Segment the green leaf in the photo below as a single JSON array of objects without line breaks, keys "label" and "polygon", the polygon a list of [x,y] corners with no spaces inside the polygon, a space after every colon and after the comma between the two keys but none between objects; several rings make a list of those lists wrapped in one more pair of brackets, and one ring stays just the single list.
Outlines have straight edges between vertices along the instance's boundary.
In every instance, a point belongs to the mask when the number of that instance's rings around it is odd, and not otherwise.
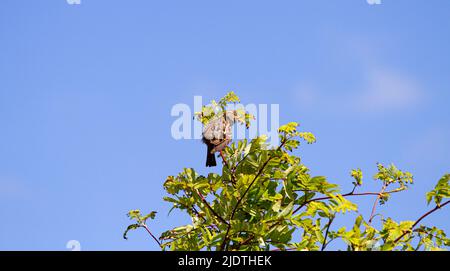
[{"label": "green leaf", "polygon": [[426,199],[428,204],[434,199],[435,202],[437,206],[440,206],[442,199],[446,198],[450,198],[450,183],[449,185],[450,178],[450,174],[445,174],[438,182],[433,190],[431,191],[426,194]]},{"label": "green leaf", "polygon": [[128,239],[127,235],[129,231],[137,229],[142,226],[138,225],[140,224],[132,224],[130,225],[129,225],[123,234],[123,238],[126,240],[128,240]]},{"label": "green leaf", "polygon": [[231,103],[239,103],[240,101],[239,97],[232,91],[230,91],[219,101],[219,105],[224,107],[226,104]]},{"label": "green leaf", "polygon": [[147,215],[142,217],[142,220],[144,224],[149,218],[153,220],[155,217],[157,213],[156,211],[152,211],[151,213],[147,214]]},{"label": "green leaf", "polygon": [[279,133],[290,134],[295,133],[299,124],[295,122],[291,122],[285,125],[280,126],[278,130]]},{"label": "green leaf", "polygon": [[308,144],[312,144],[316,142],[316,137],[310,132],[300,132],[299,135],[299,137],[305,140]]},{"label": "green leaf", "polygon": [[354,169],[351,171],[351,175],[354,179],[355,181],[352,183],[356,186],[361,186],[363,184],[362,179],[363,179],[363,175],[361,169],[357,168],[359,169]]},{"label": "green leaf", "polygon": [[135,220],[140,222],[141,214],[140,210],[132,210],[128,212],[127,215],[131,220]]},{"label": "green leaf", "polygon": [[356,218],[355,225],[359,228],[360,227],[363,220],[363,219],[362,215],[360,215]]},{"label": "green leaf", "polygon": [[293,210],[293,208],[294,202],[290,202],[278,215],[277,217],[279,218],[288,216]]},{"label": "green leaf", "polygon": [[277,201],[273,204],[272,209],[274,212],[279,212],[280,208],[281,210],[281,205],[282,201],[280,200]]}]

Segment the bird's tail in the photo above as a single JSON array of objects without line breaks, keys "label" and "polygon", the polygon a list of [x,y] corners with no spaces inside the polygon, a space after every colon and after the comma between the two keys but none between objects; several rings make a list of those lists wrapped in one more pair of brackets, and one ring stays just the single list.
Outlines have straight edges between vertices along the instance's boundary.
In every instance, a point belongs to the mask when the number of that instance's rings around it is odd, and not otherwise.
[{"label": "bird's tail", "polygon": [[215,155],[213,152],[213,150],[214,146],[211,144],[207,144],[207,154],[206,167],[213,167],[217,166]]}]

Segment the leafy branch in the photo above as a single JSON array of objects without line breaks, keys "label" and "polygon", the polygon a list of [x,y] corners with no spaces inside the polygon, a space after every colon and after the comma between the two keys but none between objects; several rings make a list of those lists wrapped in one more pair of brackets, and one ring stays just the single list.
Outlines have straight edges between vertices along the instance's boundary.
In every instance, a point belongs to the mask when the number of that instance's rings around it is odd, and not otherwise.
[{"label": "leafy branch", "polygon": [[[349,193],[341,193],[338,184],[329,182],[325,176],[313,176],[310,170],[303,162],[297,151],[304,142],[311,144],[316,142],[315,136],[309,132],[299,131],[299,123],[291,122],[278,128],[279,144],[273,148],[269,146],[267,136],[260,136],[250,140],[237,140],[218,153],[222,161],[222,174],[212,173],[203,176],[191,168],[185,168],[175,176],[168,176],[164,184],[164,188],[168,195],[164,198],[172,207],[186,213],[191,219],[190,223],[165,231],[157,238],[150,230],[146,220],[155,218],[156,211],[144,216],[137,210],[130,211],[127,216],[135,222],[128,226],[124,234],[125,240],[129,231],[144,228],[151,238],[164,250],[205,250],[286,251],[290,250],[317,251],[326,250],[331,241],[339,240],[350,250],[418,250],[422,248],[429,250],[440,250],[450,246],[450,240],[441,229],[419,225],[423,220],[449,204],[450,192],[449,186],[450,174],[446,174],[439,180],[434,189],[426,194],[426,203],[434,202],[436,206],[414,221],[403,221],[397,222],[391,218],[382,218],[380,228],[375,228],[371,223],[377,215],[377,207],[387,202],[394,194],[406,191],[413,182],[413,175],[392,165],[377,164],[377,172],[372,179],[382,184],[379,191],[360,192],[363,182],[363,173],[361,169],[354,169],[350,171],[353,187]],[[217,102],[212,101],[210,106],[203,107],[201,112],[195,112],[196,119],[205,125],[216,115],[234,109],[239,124],[249,128],[250,122],[254,117],[243,109],[227,108],[241,101],[235,93],[231,92]],[[339,227],[336,217],[358,212],[358,205],[349,200],[373,195],[375,199],[367,222],[361,214],[356,218],[352,228]]]},{"label": "leafy branch", "polygon": [[161,243],[153,234],[150,230],[146,223],[146,222],[150,217],[150,219],[154,219],[156,215],[157,212],[153,211],[150,213],[144,216],[142,216],[140,210],[131,210],[133,211],[129,211],[127,215],[131,220],[135,220],[137,223],[129,225],[123,235],[123,238],[127,240],[128,239],[127,235],[129,231],[138,229],[139,228],[144,228],[147,232],[160,247],[161,247]]}]

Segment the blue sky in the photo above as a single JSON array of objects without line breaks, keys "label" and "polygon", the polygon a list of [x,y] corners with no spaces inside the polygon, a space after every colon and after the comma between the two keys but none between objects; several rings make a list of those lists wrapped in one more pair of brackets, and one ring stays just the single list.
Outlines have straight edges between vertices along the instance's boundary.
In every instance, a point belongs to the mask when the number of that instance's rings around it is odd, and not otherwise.
[{"label": "blue sky", "polygon": [[[121,238],[128,221],[125,215],[129,209],[159,210],[158,218],[149,225],[156,234],[188,220],[179,214],[167,216],[170,205],[162,202],[163,192],[162,185],[167,175],[177,174],[184,167],[193,167],[205,174],[209,171],[204,166],[205,147],[196,140],[174,140],[169,130],[175,118],[170,115],[171,107],[179,102],[193,105],[193,95],[202,95],[205,101],[218,98],[233,89],[245,103],[280,104],[280,122],[299,121],[304,130],[315,132],[317,144],[305,146],[298,153],[315,175],[324,175],[347,191],[351,188],[350,169],[359,167],[365,172],[365,191],[377,191],[380,185],[370,179],[376,169],[376,162],[392,163],[414,174],[416,182],[409,191],[394,196],[380,211],[398,220],[414,220],[428,209],[424,195],[450,167],[450,109],[448,105],[450,94],[450,37],[449,0],[383,0],[381,5],[368,5],[365,0],[307,1],[214,1],[82,0],[81,5],[68,5],[65,0],[3,0],[0,8],[0,250],[65,250],[67,241],[74,239],[80,241],[83,250],[152,250],[157,248],[143,231],[131,233],[129,242]],[[450,231],[449,209],[438,212],[423,222]],[[373,198],[357,199],[362,214],[368,217]]]}]

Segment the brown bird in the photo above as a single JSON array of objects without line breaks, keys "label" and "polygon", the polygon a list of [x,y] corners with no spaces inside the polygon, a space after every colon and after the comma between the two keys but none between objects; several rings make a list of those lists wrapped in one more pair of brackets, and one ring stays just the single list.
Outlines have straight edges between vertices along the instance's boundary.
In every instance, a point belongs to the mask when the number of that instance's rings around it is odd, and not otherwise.
[{"label": "brown bird", "polygon": [[203,130],[202,139],[203,143],[207,144],[207,154],[206,167],[213,167],[217,165],[215,157],[215,152],[220,152],[231,142],[232,138],[232,127],[236,120],[237,115],[236,111],[226,111],[222,114],[218,114],[206,124]]}]

